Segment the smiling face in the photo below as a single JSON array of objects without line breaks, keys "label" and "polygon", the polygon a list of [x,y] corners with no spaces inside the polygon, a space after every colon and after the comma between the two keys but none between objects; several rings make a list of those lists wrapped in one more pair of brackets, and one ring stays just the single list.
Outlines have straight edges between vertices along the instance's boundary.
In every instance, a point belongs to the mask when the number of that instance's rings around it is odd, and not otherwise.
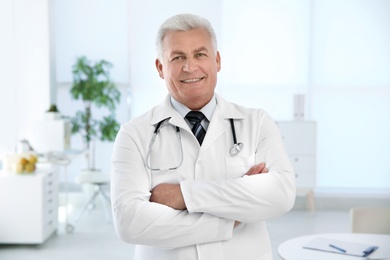
[{"label": "smiling face", "polygon": [[220,70],[221,66],[219,53],[214,50],[209,34],[204,29],[198,29],[187,31],[171,31],[166,34],[163,44],[164,48],[162,60],[156,59],[156,67],[161,78],[165,80],[169,93],[178,101],[193,110],[199,110],[210,101],[213,96],[217,81],[217,74]]}]

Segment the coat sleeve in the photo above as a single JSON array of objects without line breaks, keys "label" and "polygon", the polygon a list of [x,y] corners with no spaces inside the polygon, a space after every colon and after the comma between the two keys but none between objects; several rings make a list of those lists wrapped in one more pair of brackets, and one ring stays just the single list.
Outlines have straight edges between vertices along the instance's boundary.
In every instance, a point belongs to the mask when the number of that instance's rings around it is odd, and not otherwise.
[{"label": "coat sleeve", "polygon": [[[190,213],[206,213],[211,215],[247,223],[265,220],[277,217],[289,211],[292,207],[295,201],[296,194],[295,185],[295,177],[292,166],[285,150],[284,144],[279,130],[274,121],[265,112],[261,117],[258,132],[260,138],[256,148],[256,163],[265,162],[269,169],[269,173],[253,175],[235,179],[213,180],[187,180],[181,182],[181,188],[187,208]],[[245,126],[252,130],[257,128],[253,126]]]},{"label": "coat sleeve", "polygon": [[234,221],[214,216],[204,213],[189,214],[186,210],[182,211],[173,209],[164,205],[150,202],[150,181],[138,148],[131,136],[130,136],[122,126],[115,141],[112,159],[111,192],[112,209],[115,228],[117,233],[121,240],[128,243],[154,246],[164,248],[172,248],[230,239],[232,236]]}]

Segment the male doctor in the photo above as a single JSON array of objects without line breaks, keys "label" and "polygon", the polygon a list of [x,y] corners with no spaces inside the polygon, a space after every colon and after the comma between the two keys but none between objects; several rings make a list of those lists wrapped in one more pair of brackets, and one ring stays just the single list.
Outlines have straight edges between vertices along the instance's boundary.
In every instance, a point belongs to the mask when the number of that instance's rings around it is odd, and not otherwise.
[{"label": "male doctor", "polygon": [[251,109],[228,102],[214,92],[217,82],[217,74],[221,68],[221,60],[214,31],[207,19],[189,14],[172,16],[160,26],[156,42],[158,54],[155,64],[160,77],[165,80],[169,94],[163,102],[145,114],[121,126],[115,142],[112,160],[112,207],[116,232],[123,241],[136,245],[134,260],[255,260],[272,259],[272,251],[265,221],[283,215],[292,208],[295,198],[294,174],[279,131],[275,123],[266,112],[260,109]]}]

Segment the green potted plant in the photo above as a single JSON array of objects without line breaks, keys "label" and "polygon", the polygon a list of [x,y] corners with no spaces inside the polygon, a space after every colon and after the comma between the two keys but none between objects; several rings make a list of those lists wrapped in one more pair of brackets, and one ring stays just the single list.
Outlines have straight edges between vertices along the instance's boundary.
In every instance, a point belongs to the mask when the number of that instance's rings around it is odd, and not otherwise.
[{"label": "green potted plant", "polygon": [[58,110],[56,105],[55,104],[51,104],[49,109],[46,111],[45,115],[45,119],[53,120],[55,119],[59,119],[61,116],[59,110]]},{"label": "green potted plant", "polygon": [[[73,83],[70,91],[71,95],[74,100],[81,100],[83,103],[83,109],[76,112],[75,116],[70,118],[72,134],[81,134],[86,150],[88,171],[95,171],[95,153],[94,144],[95,140],[108,141],[113,141],[120,126],[115,117],[115,110],[120,100],[120,92],[115,83],[110,79],[109,74],[112,65],[109,61],[101,60],[93,63],[84,56],[78,58],[72,68],[73,78]],[[93,113],[93,108],[106,108],[108,111],[108,115],[97,118]]]}]

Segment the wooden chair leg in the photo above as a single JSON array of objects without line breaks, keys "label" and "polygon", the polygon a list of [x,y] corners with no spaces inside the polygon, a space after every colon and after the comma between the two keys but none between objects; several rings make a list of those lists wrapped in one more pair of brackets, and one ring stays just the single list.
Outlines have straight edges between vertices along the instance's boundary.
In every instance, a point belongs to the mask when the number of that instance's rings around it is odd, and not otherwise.
[{"label": "wooden chair leg", "polygon": [[309,209],[311,213],[314,213],[315,211],[315,201],[314,194],[313,190],[309,190],[306,195],[306,203],[307,209]]}]

